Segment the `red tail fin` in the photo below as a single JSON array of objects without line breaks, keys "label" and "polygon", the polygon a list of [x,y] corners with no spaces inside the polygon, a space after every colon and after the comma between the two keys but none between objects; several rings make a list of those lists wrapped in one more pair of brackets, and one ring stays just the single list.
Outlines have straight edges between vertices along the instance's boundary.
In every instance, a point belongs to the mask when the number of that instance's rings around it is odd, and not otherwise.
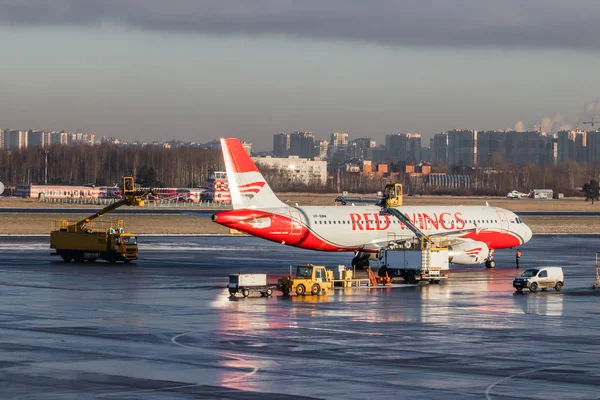
[{"label": "red tail fin", "polygon": [[252,160],[243,147],[240,141],[234,138],[223,138],[221,142],[228,178],[232,201],[234,209],[247,208],[262,208],[285,207],[285,205],[277,198]]}]

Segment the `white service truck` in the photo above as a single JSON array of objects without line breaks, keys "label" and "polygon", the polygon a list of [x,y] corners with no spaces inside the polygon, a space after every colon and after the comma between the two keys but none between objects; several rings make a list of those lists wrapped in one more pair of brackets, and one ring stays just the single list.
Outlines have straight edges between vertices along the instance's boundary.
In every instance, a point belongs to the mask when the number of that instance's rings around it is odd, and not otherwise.
[{"label": "white service truck", "polygon": [[268,285],[267,284],[267,274],[243,274],[239,273],[237,274],[230,274],[229,279],[228,288],[230,296],[234,297],[239,291],[244,297],[248,297],[251,292],[259,292],[263,296],[271,296],[273,292],[273,287]]},{"label": "white service truck", "polygon": [[383,263],[379,270],[379,276],[385,276],[386,272],[389,277],[402,277],[405,283],[415,284],[419,281],[428,281],[431,283],[438,283],[448,276],[443,272],[449,269],[448,248],[438,249],[434,248],[432,249],[417,250],[407,249],[385,249],[382,259]]},{"label": "white service truck", "polygon": [[513,280],[513,287],[520,293],[524,288],[528,288],[531,292],[535,292],[539,289],[546,290],[549,288],[553,288],[557,291],[561,290],[564,284],[564,274],[561,267],[540,267],[528,269],[518,276]]}]

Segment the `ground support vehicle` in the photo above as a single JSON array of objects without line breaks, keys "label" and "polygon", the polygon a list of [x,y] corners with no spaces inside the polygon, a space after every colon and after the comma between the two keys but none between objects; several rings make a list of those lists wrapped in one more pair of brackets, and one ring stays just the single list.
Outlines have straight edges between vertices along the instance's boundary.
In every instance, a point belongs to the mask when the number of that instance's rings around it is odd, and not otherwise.
[{"label": "ground support vehicle", "polygon": [[123,199],[112,204],[78,222],[71,223],[65,220],[55,221],[51,229],[50,238],[50,247],[56,251],[50,255],[58,255],[66,262],[74,261],[79,262],[88,261],[93,262],[100,258],[113,263],[120,261],[127,263],[137,259],[138,253],[137,239],[135,235],[125,232],[122,220],[115,223],[108,222],[102,223],[93,222],[94,220],[124,205],[135,206],[143,206],[145,197],[151,193],[151,191],[136,193],[134,187],[134,179],[130,177],[124,177],[122,182],[123,190]]},{"label": "ground support vehicle", "polygon": [[448,248],[442,243],[438,243],[427,240],[419,241],[415,240],[409,245],[404,241],[404,248],[390,248],[383,250],[382,265],[379,270],[378,275],[381,277],[387,276],[392,277],[402,277],[405,283],[413,284],[422,281],[428,281],[431,283],[440,283],[441,280],[447,278],[447,274],[443,273],[449,269],[448,254]]},{"label": "ground support vehicle", "polygon": [[356,278],[355,271],[352,270],[343,265],[339,265],[333,269],[334,276],[333,283],[334,287],[336,286],[345,288],[356,287],[360,287],[364,285],[368,286],[372,285],[370,279],[364,279]]},{"label": "ground support vehicle", "polygon": [[564,285],[564,275],[561,267],[541,267],[537,268],[526,269],[521,275],[516,277],[513,281],[513,287],[520,293],[524,288],[528,288],[531,292],[535,292],[539,289],[544,291],[549,288],[553,288],[557,291],[560,291]]},{"label": "ground support vehicle", "polygon": [[87,223],[85,231],[71,230],[68,220],[55,221],[51,234],[51,247],[56,251],[51,255],[58,255],[66,262],[74,261],[79,262],[88,261],[92,262],[101,259],[114,263],[121,261],[128,263],[137,259],[138,253],[137,239],[135,235],[124,232],[123,221],[103,223]]},{"label": "ground support vehicle", "polygon": [[387,271],[382,271],[380,276],[378,273],[377,277],[373,272],[370,266],[367,270],[369,278],[369,282],[370,286],[376,286],[381,285],[383,286],[388,285],[392,283],[392,278],[388,275]]},{"label": "ground support vehicle", "polygon": [[263,296],[270,297],[273,292],[273,287],[268,285],[267,284],[267,274],[243,274],[239,273],[237,274],[230,274],[228,288],[230,296],[233,297],[238,293],[242,293],[243,297],[248,297],[253,292],[259,292]]},{"label": "ground support vehicle", "polygon": [[295,276],[289,275],[278,280],[277,289],[286,295],[294,292],[298,295],[310,294],[315,295],[326,294],[327,290],[333,289],[334,285],[334,278],[333,271],[327,269],[323,266],[315,266],[311,264],[298,265]]}]

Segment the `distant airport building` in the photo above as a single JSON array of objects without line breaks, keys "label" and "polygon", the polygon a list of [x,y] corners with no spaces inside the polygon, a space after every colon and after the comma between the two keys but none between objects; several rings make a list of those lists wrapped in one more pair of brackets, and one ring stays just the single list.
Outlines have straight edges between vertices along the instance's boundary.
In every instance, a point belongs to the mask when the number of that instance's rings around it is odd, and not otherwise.
[{"label": "distant airport building", "polygon": [[48,132],[37,130],[28,130],[28,147],[41,147],[46,148],[50,146],[50,133]]},{"label": "distant airport building", "polygon": [[448,159],[447,155],[448,149],[448,137],[447,133],[442,133],[436,134],[430,139],[430,162],[435,164],[438,163],[448,164]]},{"label": "distant airport building", "polygon": [[592,163],[596,163],[600,162],[600,131],[591,131],[587,133],[587,144],[586,148],[587,152],[587,161]]},{"label": "distant airport building", "polygon": [[477,162],[478,166],[490,166],[494,153],[500,156],[504,159],[506,159],[507,149],[506,147],[507,143],[507,133],[503,131],[485,131],[483,132],[478,132],[477,139],[477,158],[478,158]]},{"label": "distant airport building", "polygon": [[15,130],[8,130],[4,132],[4,149],[23,149],[27,148],[28,144],[28,140],[27,131]]},{"label": "distant airport building", "polygon": [[333,152],[341,150],[345,150],[348,145],[349,141],[348,139],[349,137],[348,133],[340,132],[335,132],[331,134],[331,136],[329,146],[331,151]]},{"label": "distant airport building", "polygon": [[249,142],[242,141],[242,146],[248,155],[251,156],[252,154],[252,144],[253,143]]},{"label": "distant airport building", "polygon": [[252,157],[252,159],[257,165],[275,169],[287,175],[290,181],[301,183],[308,185],[325,185],[327,182],[327,161],[315,161],[305,158],[301,158],[297,156],[291,156],[287,158],[261,157]]},{"label": "distant airport building", "polygon": [[359,161],[368,160],[370,156],[370,149],[376,147],[376,142],[366,137],[355,139],[349,142],[347,149],[347,160],[354,161]]},{"label": "distant airport building", "polygon": [[102,187],[80,186],[54,185],[43,185],[19,184],[16,188],[15,196],[18,197],[42,199],[87,199],[110,198],[120,197],[122,195],[120,187]]},{"label": "distant airport building", "polygon": [[279,133],[274,135],[273,140],[273,155],[276,157],[285,157],[289,156],[290,146],[290,133]]},{"label": "distant airport building", "polygon": [[204,192],[202,200],[210,201],[218,203],[225,203],[227,204],[231,203],[231,194],[229,189],[229,185],[227,176],[227,172],[223,171],[214,171],[209,171],[208,184],[208,189]]},{"label": "distant airport building", "polygon": [[469,175],[457,175],[441,173],[430,173],[427,177],[427,184],[428,189],[432,190],[441,189],[468,189],[473,187],[473,178]]},{"label": "distant airport building", "polygon": [[317,143],[315,143],[315,155],[321,159],[326,159],[328,155],[329,146],[329,142],[325,140],[322,140]]},{"label": "distant airport building", "polygon": [[582,130],[571,130],[569,131],[559,131],[557,135],[558,143],[558,162],[573,161],[580,163],[586,162],[587,148],[587,132]]},{"label": "distant airport building", "polygon": [[297,156],[303,158],[313,158],[315,155],[315,142],[314,137],[312,132],[304,131],[295,131],[290,134],[290,141],[289,156]]},{"label": "distant airport building", "polygon": [[448,132],[448,160],[447,164],[451,166],[473,167],[478,165],[477,152],[477,130],[453,130]]},{"label": "distant airport building", "polygon": [[388,134],[385,138],[385,145],[387,152],[387,159],[393,162],[400,163],[419,162],[421,159],[421,135],[417,133],[398,133],[394,134]]},{"label": "distant airport building", "polygon": [[50,132],[50,144],[53,145],[67,145],[68,143],[67,132],[65,131],[61,131],[63,132]]},{"label": "distant airport building", "polygon": [[373,147],[369,149],[367,159],[375,163],[381,163],[385,161],[386,157],[387,151],[384,145],[380,145],[380,146]]}]

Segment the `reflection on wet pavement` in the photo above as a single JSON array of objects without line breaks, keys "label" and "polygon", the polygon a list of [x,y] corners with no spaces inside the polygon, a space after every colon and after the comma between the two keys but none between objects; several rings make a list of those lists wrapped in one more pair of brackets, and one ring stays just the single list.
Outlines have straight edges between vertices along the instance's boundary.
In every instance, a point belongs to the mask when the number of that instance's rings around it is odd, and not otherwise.
[{"label": "reflection on wet pavement", "polygon": [[[267,272],[271,281],[288,272],[290,264],[309,263],[331,266],[351,261],[352,254],[310,252],[245,237],[141,238],[141,259],[136,266],[112,266],[104,263],[63,265],[50,256],[43,238],[1,238],[0,281],[0,378],[3,397],[151,399],[242,398],[337,398],[341,399],[396,398],[598,398],[600,294],[589,289],[594,276],[594,239],[558,237],[535,237],[524,249],[521,271],[514,268],[512,251],[496,252],[497,270],[487,270],[479,266],[453,268],[446,284],[374,289],[341,289],[324,296],[230,298],[225,287],[229,272]],[[557,264],[565,269],[565,291],[515,294],[511,280],[526,267]]]}]

